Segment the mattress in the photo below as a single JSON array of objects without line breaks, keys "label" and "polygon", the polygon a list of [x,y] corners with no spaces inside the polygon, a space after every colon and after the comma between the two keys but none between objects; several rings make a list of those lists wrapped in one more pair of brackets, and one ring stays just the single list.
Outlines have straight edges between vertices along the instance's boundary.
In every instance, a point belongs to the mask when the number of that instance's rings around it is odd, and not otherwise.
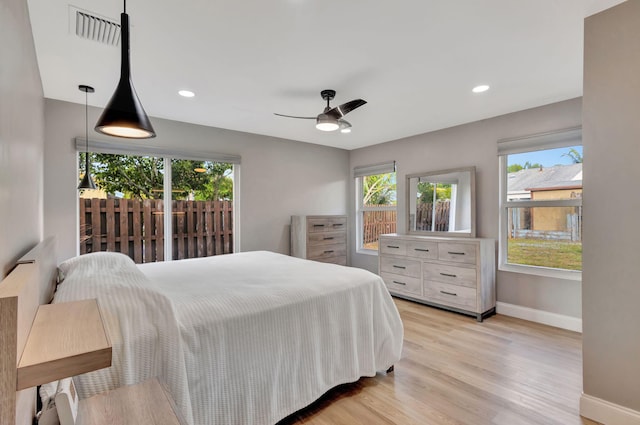
[{"label": "mattress", "polygon": [[[313,402],[332,387],[383,371],[399,360],[402,347],[403,329],[398,312],[383,282],[378,276],[364,270],[310,261],[264,251],[258,251],[195,259],[124,266],[127,261],[112,253],[89,254],[70,260],[71,267],[60,266],[65,276],[53,302],[98,297],[113,344],[113,367],[75,377],[82,398],[122,385],[132,384],[157,376],[166,383],[186,421],[193,424],[272,424]],[[89,256],[96,256],[91,266],[77,266]]]}]

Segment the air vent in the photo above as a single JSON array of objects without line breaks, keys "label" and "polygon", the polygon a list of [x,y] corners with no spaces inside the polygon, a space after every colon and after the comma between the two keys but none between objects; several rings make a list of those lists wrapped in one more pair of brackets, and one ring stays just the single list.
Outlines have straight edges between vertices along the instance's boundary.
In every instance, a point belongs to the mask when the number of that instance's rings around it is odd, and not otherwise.
[{"label": "air vent", "polygon": [[82,10],[76,9],[72,7],[72,12],[75,19],[75,33],[78,37],[94,41],[111,46],[118,46],[120,41],[121,32],[119,23],[113,21]]}]

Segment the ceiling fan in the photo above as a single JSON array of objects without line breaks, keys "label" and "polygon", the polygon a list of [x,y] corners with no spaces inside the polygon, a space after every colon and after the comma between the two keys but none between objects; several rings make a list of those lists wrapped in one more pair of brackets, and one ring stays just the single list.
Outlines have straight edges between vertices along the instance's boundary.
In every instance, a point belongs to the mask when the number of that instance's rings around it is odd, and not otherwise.
[{"label": "ceiling fan", "polygon": [[274,113],[274,115],[291,118],[302,119],[316,119],[316,128],[322,131],[333,131],[339,129],[344,133],[347,133],[351,131],[351,124],[347,121],[343,119],[344,115],[367,103],[365,100],[357,99],[347,102],[339,106],[331,108],[330,105],[330,101],[334,99],[337,91],[328,89],[321,91],[322,99],[326,100],[327,104],[322,113],[314,117],[304,117],[287,115]]}]

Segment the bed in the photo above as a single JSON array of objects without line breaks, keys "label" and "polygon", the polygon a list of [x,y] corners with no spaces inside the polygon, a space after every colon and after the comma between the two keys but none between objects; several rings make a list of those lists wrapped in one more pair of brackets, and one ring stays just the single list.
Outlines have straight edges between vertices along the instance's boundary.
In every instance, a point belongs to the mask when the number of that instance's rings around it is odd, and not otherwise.
[{"label": "bed", "polygon": [[75,382],[82,399],[122,385],[134,384],[156,376],[166,383],[186,421],[192,424],[272,424],[313,402],[332,387],[386,370],[399,360],[402,347],[403,329],[398,312],[382,280],[366,270],[310,261],[265,251],[258,251],[203,258],[136,265],[125,255],[114,253],[95,253],[73,258],[60,265],[61,282],[58,286],[53,303],[97,297],[113,347],[113,367],[75,377]]}]

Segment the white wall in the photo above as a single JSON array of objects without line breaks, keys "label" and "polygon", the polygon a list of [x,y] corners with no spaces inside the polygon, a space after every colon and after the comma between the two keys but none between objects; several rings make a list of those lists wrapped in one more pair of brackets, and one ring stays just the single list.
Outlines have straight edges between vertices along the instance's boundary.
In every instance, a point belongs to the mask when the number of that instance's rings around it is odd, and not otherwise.
[{"label": "white wall", "polygon": [[26,0],[1,0],[0,5],[0,267],[2,267],[0,278],[5,276],[16,260],[40,240],[42,235],[43,157],[44,104],[42,86],[36,60]]},{"label": "white wall", "polygon": [[[151,118],[157,134],[156,138],[132,143],[184,149],[186,151],[226,153],[241,155],[240,192],[241,215],[240,219],[241,251],[268,250],[289,254],[289,216],[301,214],[347,214],[348,184],[348,151],[316,145],[162,119]],[[58,236],[59,261],[77,254],[77,161],[73,141],[74,137],[85,137],[84,105],[47,99],[45,103],[45,125],[46,131],[45,168],[44,231],[46,236],[54,234]],[[89,107],[90,140],[113,140],[121,144],[126,139],[112,139],[94,132],[92,128],[102,110]],[[78,91],[79,102],[84,102],[84,94]]]},{"label": "white wall", "polygon": [[[405,176],[409,174],[471,166],[476,166],[477,236],[498,239],[498,219],[499,205],[497,140],[562,129],[581,125],[581,98],[558,103],[403,139],[351,151],[350,156],[350,168],[392,160],[397,161],[398,233],[406,230],[406,199]],[[581,317],[581,282],[499,271],[497,275],[497,297],[498,301],[569,316]],[[351,264],[377,272],[377,256],[356,253],[355,231],[352,227],[351,236]],[[355,214],[355,185],[352,178],[350,185],[351,200],[349,205],[351,214]]]},{"label": "white wall", "polygon": [[640,230],[640,78],[640,1],[632,0],[588,18],[585,23],[584,104],[584,215],[583,330],[584,394],[635,410],[635,421],[623,422],[614,419],[607,423],[640,423]]}]

